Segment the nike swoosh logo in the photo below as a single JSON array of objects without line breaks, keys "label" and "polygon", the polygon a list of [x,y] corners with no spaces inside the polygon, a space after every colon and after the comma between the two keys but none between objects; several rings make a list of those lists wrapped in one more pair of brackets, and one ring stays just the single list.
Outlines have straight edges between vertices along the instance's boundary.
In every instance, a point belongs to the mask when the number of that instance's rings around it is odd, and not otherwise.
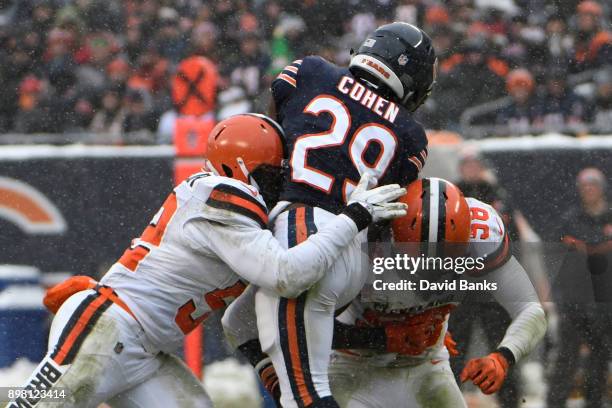
[{"label": "nike swoosh logo", "polygon": [[435,365],[443,361],[444,360],[438,359],[433,359],[430,361],[432,365]]}]

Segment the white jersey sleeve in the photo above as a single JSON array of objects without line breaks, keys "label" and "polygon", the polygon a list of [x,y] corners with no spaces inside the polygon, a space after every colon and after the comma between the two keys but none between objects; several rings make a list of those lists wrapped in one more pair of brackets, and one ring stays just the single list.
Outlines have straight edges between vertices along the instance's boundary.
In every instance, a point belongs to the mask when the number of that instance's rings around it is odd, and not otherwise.
[{"label": "white jersey sleeve", "polygon": [[529,354],[545,334],[547,326],[545,314],[534,288],[526,272],[513,255],[509,260],[500,267],[488,274],[486,280],[497,283],[497,290],[493,292],[494,299],[508,311],[512,321],[498,347],[504,347],[511,351],[517,361]]},{"label": "white jersey sleeve", "polygon": [[483,202],[473,198],[466,198],[470,209],[471,219],[470,228],[469,251],[471,258],[483,258],[484,269],[471,271],[470,275],[482,275],[498,268],[508,261],[511,255],[509,238],[505,226],[501,217],[494,208]]},{"label": "white jersey sleeve", "polygon": [[272,290],[284,297],[295,297],[318,281],[331,266],[344,247],[354,239],[358,232],[356,225],[348,216],[340,215],[301,244],[289,249],[282,247],[270,231],[264,228],[267,217],[265,206],[259,207],[256,195],[251,197],[234,180],[233,185],[224,182],[213,186],[211,191],[200,196],[206,198],[190,204],[201,208],[183,224],[183,234],[191,248],[208,255],[214,254],[229,266],[234,272],[247,281],[261,287]]}]

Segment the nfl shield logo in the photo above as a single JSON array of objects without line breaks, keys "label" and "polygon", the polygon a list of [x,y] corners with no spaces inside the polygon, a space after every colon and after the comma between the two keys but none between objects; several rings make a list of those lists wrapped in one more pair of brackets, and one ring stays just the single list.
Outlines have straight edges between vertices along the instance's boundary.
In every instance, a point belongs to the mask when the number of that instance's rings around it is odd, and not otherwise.
[{"label": "nfl shield logo", "polygon": [[404,66],[408,62],[408,58],[405,54],[401,54],[398,59],[398,61],[399,65]]}]

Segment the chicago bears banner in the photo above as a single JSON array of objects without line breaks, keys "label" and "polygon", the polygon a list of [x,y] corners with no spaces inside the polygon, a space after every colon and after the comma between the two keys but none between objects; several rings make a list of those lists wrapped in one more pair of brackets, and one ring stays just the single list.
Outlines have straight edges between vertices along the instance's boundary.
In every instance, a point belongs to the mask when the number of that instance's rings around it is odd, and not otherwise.
[{"label": "chicago bears banner", "polygon": [[173,185],[173,149],[169,147],[100,147],[68,146],[62,147],[40,146],[0,147],[0,259],[0,263],[31,265],[45,272],[67,272],[80,274],[99,275],[120,256],[132,239],[140,234]]}]

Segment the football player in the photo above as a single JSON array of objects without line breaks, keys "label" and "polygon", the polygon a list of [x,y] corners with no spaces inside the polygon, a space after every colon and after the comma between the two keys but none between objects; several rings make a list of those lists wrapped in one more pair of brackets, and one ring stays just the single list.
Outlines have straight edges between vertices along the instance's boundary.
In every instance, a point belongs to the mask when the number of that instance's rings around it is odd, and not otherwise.
[{"label": "football player", "polygon": [[[285,150],[282,129],[266,116],[250,114],[236,116],[219,123],[210,134],[207,158],[208,172],[196,173],[175,187],[139,238],[134,239],[131,245],[98,283],[84,277],[73,278],[49,291],[44,303],[57,312],[50,331],[48,353],[27,383],[27,389],[53,388],[66,389],[67,395],[58,406],[95,407],[106,400],[114,407],[207,407],[211,404],[202,386],[179,359],[172,355],[181,344],[184,336],[204,321],[212,311],[222,308],[242,292],[246,280],[286,297],[296,296],[320,279],[341,253],[371,221],[396,217],[406,213],[404,203],[388,203],[404,194],[405,190],[395,184],[367,190],[368,176],[364,176],[339,215],[335,215],[315,234],[301,240],[301,244],[286,250],[267,229],[268,213],[264,198],[274,200]],[[59,402],[20,398],[8,406],[57,406]]]},{"label": "football player", "polygon": [[[404,23],[392,23],[380,27],[369,36],[353,56],[348,67],[338,67],[317,56],[306,57],[287,66],[271,84],[272,100],[270,112],[281,124],[287,135],[289,165],[280,202],[274,209],[274,234],[283,245],[290,248],[325,226],[342,209],[362,174],[370,173],[378,184],[397,183],[405,185],[416,179],[427,158],[427,140],[423,128],[410,116],[430,95],[435,78],[436,56],[430,39],[420,28]],[[337,407],[331,395],[327,373],[332,342],[334,315],[336,310],[349,303],[359,292],[365,282],[366,275],[359,265],[361,243],[367,241],[365,232],[342,252],[341,256],[314,288],[295,299],[288,300],[269,290],[259,289],[256,295],[257,322],[262,349],[271,359],[279,377],[283,407]]]},{"label": "football player", "polygon": [[[333,393],[343,407],[358,408],[400,407],[405,408],[452,408],[467,407],[449,366],[449,352],[457,352],[451,339],[446,333],[449,314],[461,299],[461,292],[452,290],[377,291],[367,284],[360,296],[339,316],[333,346],[338,349],[334,354],[330,369],[330,374]],[[408,215],[393,221],[393,234],[395,242],[422,242],[437,243],[440,250],[447,243],[455,243],[452,252],[457,252],[463,242],[468,242],[468,256],[474,259],[481,258],[482,265],[461,274],[454,273],[436,276],[430,272],[400,275],[402,279],[411,279],[416,282],[423,279],[440,282],[464,281],[468,284],[487,281],[495,299],[508,311],[513,320],[496,350],[485,356],[470,360],[459,375],[462,381],[472,381],[484,394],[493,394],[501,388],[508,372],[519,360],[530,353],[546,332],[545,314],[527,274],[515,258],[510,253],[508,236],[500,216],[491,206],[473,198],[464,198],[460,190],[451,183],[442,179],[432,178],[417,181],[408,187],[408,194],[401,200],[409,205]],[[388,342],[401,341],[409,343],[398,353],[388,353],[389,344],[385,344],[384,339]]]}]

